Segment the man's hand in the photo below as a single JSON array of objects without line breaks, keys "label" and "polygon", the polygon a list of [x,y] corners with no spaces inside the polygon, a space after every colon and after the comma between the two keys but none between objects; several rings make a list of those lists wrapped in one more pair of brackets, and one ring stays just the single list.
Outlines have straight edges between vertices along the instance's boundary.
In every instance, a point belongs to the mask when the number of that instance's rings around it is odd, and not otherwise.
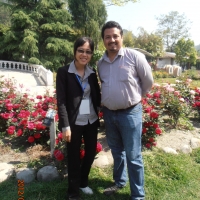
[{"label": "man's hand", "polygon": [[71,130],[69,129],[67,130],[66,130],[62,132],[62,136],[63,140],[68,141],[66,142],[71,142]]}]

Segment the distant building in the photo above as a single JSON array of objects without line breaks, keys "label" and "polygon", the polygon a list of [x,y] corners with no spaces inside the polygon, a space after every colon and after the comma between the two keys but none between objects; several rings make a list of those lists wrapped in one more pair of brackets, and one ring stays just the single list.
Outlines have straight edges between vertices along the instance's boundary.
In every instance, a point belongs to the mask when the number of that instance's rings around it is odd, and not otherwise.
[{"label": "distant building", "polygon": [[165,65],[177,65],[179,64],[175,62],[175,58],[176,54],[172,52],[165,52],[163,56],[158,58],[157,59],[157,68],[164,68]]}]

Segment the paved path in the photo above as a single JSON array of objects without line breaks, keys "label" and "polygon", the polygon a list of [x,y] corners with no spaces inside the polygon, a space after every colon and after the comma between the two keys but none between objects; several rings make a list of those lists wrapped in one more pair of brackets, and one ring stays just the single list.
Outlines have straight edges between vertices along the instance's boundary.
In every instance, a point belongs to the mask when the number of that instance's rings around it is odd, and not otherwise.
[{"label": "paved path", "polygon": [[4,76],[3,77],[3,79],[7,79],[10,78],[16,81],[16,87],[19,88],[20,88],[20,85],[24,87],[21,88],[21,90],[24,94],[25,92],[29,93],[32,96],[41,95],[45,94],[46,90],[49,90],[50,94],[52,94],[54,90],[55,90],[53,86],[45,86],[45,84],[41,78],[36,75],[32,73],[28,73],[19,71],[15,71],[0,69],[0,77]]}]

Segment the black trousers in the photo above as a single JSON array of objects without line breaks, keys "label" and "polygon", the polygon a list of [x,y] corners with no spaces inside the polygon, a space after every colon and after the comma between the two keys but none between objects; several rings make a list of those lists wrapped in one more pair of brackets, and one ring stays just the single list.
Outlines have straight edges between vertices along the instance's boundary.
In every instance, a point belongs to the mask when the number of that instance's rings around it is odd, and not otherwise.
[{"label": "black trousers", "polygon": [[[71,142],[67,144],[68,169],[68,196],[71,197],[75,197],[79,196],[79,187],[83,188],[88,186],[88,178],[92,163],[93,163],[96,154],[97,136],[98,121],[96,121],[92,124],[87,123],[89,124],[83,126],[77,125],[73,126],[71,129]],[[82,161],[81,162],[80,155],[80,149],[82,136],[83,136],[85,145],[85,155]]]}]

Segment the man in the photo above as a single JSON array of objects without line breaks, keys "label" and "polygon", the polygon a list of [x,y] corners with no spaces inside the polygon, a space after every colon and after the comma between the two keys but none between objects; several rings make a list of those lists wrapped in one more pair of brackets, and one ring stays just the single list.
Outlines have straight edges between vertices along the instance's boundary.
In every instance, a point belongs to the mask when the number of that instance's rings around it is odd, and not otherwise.
[{"label": "man", "polygon": [[103,107],[104,119],[106,130],[107,141],[112,153],[114,161],[113,178],[115,182],[113,186],[112,186],[104,190],[104,195],[110,195],[126,185],[127,179],[126,166],[127,164],[131,193],[131,200],[143,200],[145,195],[144,190],[144,169],[141,152],[142,117],[142,111],[141,98],[151,89],[153,82],[151,68],[146,60],[144,55],[134,49],[122,48],[123,42],[123,31],[121,27],[117,22],[109,21],[103,26],[101,34],[106,50],[106,51],[98,63],[98,71],[101,81],[102,96],[101,101]]}]

